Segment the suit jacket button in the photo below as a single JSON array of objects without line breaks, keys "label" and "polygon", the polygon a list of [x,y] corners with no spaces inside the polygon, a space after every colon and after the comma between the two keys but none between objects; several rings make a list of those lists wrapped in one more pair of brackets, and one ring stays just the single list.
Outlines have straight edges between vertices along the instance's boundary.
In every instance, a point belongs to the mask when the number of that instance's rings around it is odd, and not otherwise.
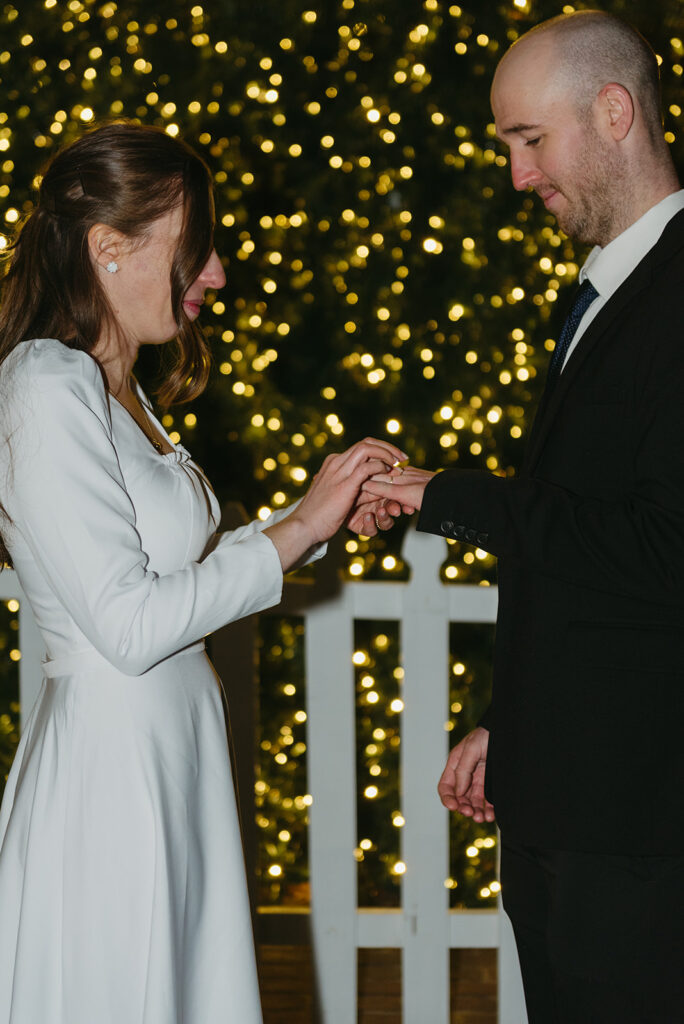
[{"label": "suit jacket button", "polygon": [[477,534],[475,530],[469,528],[465,533],[465,538],[467,542],[471,543],[475,543],[477,538]]},{"label": "suit jacket button", "polygon": [[489,538],[489,534],[484,532],[478,534],[476,539],[479,546],[482,547],[485,545]]},{"label": "suit jacket button", "polygon": [[450,534],[453,528],[453,522],[449,521],[443,521],[441,524],[441,532],[446,535]]},{"label": "suit jacket button", "polygon": [[453,537],[458,540],[463,540],[465,533],[465,526],[459,525],[454,528],[453,533]]}]

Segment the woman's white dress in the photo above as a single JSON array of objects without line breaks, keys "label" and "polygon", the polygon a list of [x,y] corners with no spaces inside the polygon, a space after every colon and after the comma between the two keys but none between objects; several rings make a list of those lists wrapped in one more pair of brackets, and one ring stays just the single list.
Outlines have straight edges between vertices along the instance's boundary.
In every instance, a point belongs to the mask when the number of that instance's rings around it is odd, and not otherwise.
[{"label": "woman's white dress", "polygon": [[0,811],[0,1024],[259,1024],[261,1015],[241,845],[218,681],[200,638],[226,623],[279,602],[283,577],[277,552],[258,522],[227,534],[216,534],[219,512],[211,487],[183,447],[160,456],[125,409],[107,396],[96,362],[50,338],[22,343],[3,364],[0,376],[0,499],[13,524],[1,524],[20,581],[46,643],[45,680],[20,742]]}]

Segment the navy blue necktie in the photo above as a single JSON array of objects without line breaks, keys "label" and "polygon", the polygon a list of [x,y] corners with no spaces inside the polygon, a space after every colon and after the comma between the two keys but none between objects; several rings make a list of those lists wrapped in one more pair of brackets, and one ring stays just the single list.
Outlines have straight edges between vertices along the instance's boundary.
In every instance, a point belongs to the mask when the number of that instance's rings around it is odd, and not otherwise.
[{"label": "navy blue necktie", "polygon": [[547,377],[547,388],[553,387],[560,375],[568,349],[584,314],[590,305],[599,294],[587,277],[575,294],[573,302],[552,355],[549,366]]}]

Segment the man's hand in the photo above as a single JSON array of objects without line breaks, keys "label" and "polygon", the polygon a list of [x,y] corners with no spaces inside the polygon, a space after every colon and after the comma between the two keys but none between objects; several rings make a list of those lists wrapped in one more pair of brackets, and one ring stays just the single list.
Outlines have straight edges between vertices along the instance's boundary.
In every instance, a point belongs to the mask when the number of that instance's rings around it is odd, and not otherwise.
[{"label": "man's hand", "polygon": [[494,808],[487,800],[484,793],[484,778],[489,736],[488,730],[478,727],[471,732],[450,752],[445,768],[438,785],[438,793],[444,806],[478,822],[493,822],[495,818]]},{"label": "man's hand", "polygon": [[386,473],[375,474],[365,481],[363,485],[362,497],[367,499],[373,496],[386,499],[412,512],[421,508],[425,487],[435,473],[408,465],[404,467],[394,467]]}]

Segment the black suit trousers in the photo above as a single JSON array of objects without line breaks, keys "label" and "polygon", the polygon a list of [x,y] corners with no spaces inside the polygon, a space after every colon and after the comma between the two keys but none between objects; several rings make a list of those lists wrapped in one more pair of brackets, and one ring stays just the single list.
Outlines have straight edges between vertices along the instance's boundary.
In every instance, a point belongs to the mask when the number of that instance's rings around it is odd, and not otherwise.
[{"label": "black suit trousers", "polygon": [[513,924],[522,971],[529,1024],[684,1024],[684,856],[620,856],[545,850],[507,841],[502,837],[501,874],[503,905]]}]

